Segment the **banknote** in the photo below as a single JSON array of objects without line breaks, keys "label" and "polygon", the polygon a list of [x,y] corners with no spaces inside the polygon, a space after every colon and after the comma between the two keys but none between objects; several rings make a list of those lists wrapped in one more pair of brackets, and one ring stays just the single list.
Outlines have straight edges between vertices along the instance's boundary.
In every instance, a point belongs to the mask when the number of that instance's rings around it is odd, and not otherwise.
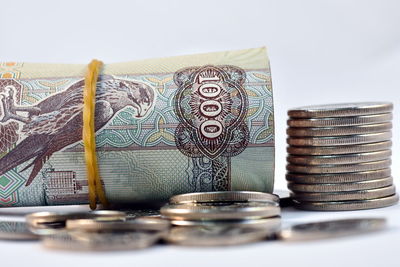
[{"label": "banknote", "polygon": [[[235,190],[272,191],[274,176],[274,133],[273,98],[269,63],[265,47],[252,49],[144,60],[125,63],[105,64],[97,84],[95,120],[97,154],[101,178],[107,198],[111,203],[129,203],[166,200],[173,195],[190,192]],[[88,189],[82,140],[82,114],[84,78],[86,70],[86,64],[42,64],[6,62],[0,64],[0,206],[27,206],[88,203]]]}]

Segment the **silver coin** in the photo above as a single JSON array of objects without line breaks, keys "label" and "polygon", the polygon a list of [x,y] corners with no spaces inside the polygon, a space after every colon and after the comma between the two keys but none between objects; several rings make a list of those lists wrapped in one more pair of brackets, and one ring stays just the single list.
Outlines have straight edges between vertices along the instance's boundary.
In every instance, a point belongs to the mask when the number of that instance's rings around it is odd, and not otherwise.
[{"label": "silver coin", "polygon": [[225,220],[244,219],[263,218],[279,216],[280,214],[280,207],[274,203],[270,202],[214,202],[212,203],[177,204],[169,204],[161,208],[161,214],[169,219],[178,220]]},{"label": "silver coin", "polygon": [[375,170],[369,171],[349,173],[327,174],[309,174],[287,173],[286,176],[286,180],[290,182],[308,184],[322,184],[329,183],[327,184],[340,183],[344,183],[366,181],[379,179],[391,176],[391,171],[390,167],[385,169]]},{"label": "silver coin", "polygon": [[352,191],[378,188],[385,187],[389,186],[393,184],[393,177],[387,177],[381,179],[364,181],[356,182],[344,183],[322,184],[308,184],[292,183],[288,183],[288,189],[296,193],[301,192],[339,192]]},{"label": "silver coin", "polygon": [[301,119],[289,119],[286,124],[291,127],[334,127],[349,126],[371,124],[375,124],[379,123],[390,122],[393,118],[392,113],[384,113],[382,114],[373,115],[357,116],[350,117],[332,118],[323,118]]},{"label": "silver coin", "polygon": [[287,138],[287,144],[294,146],[336,146],[353,145],[357,145],[369,143],[373,143],[390,140],[392,137],[392,132],[382,132],[380,133],[375,133],[359,135],[342,136],[326,137],[305,137],[301,138],[297,137],[296,138],[292,137]]},{"label": "silver coin", "polygon": [[388,168],[391,164],[391,159],[385,159],[387,160],[376,161],[363,163],[351,164],[327,165],[302,165],[288,164],[286,167],[289,172],[300,173],[308,173],[313,174],[320,173],[318,174],[339,173],[347,173],[365,171],[375,170]]},{"label": "silver coin", "polygon": [[323,128],[325,127],[317,128],[290,128],[292,127],[287,128],[286,132],[288,136],[297,137],[311,137],[334,136],[339,136],[354,135],[375,133],[391,131],[392,127],[392,122],[387,122],[385,123],[375,124],[352,126],[347,127],[345,126],[339,127]]},{"label": "silver coin", "polygon": [[386,219],[382,218],[361,218],[359,219],[349,219],[326,221],[310,223],[298,224],[283,230],[277,234],[278,239],[285,241],[304,241],[325,239],[341,237],[362,234],[383,230],[386,226]]},{"label": "silver coin", "polygon": [[43,239],[42,243],[46,248],[57,249],[79,251],[104,251],[127,250],[143,249],[152,246],[159,240],[161,236],[159,232],[145,231],[117,232],[103,232],[101,233],[93,232],[70,231],[72,232],[68,232],[46,236]]},{"label": "silver coin", "polygon": [[263,218],[254,219],[234,220],[224,220],[214,221],[210,220],[206,221],[202,220],[171,220],[171,224],[174,226],[212,226],[216,224],[221,225],[231,226],[242,227],[242,226],[247,227],[251,226],[252,227],[268,228],[275,227],[279,227],[281,222],[281,216],[275,216],[277,217]]},{"label": "silver coin", "polygon": [[279,203],[279,196],[273,194],[261,192],[247,191],[218,191],[214,192],[207,192],[191,193],[176,195],[170,198],[169,202],[172,204],[195,203],[218,202],[244,202],[242,201],[257,202],[259,201],[264,202],[274,202]]},{"label": "silver coin", "polygon": [[378,151],[390,149],[392,146],[392,141],[384,141],[382,142],[373,143],[358,145],[351,145],[335,146],[317,147],[313,146],[309,147],[305,147],[287,146],[287,153],[295,155],[334,155],[349,154]]},{"label": "silver coin", "polygon": [[136,230],[157,231],[167,231],[170,227],[170,222],[165,219],[146,217],[136,219],[127,221],[104,221],[93,219],[85,219],[67,220],[66,224],[66,228],[69,230],[92,231],[92,232],[101,231],[132,231]]},{"label": "silver coin", "polygon": [[165,238],[167,242],[179,245],[190,246],[218,246],[237,245],[255,242],[263,240],[270,236],[272,234],[279,230],[280,226],[280,221],[275,220],[267,227],[255,227],[251,225],[239,223],[232,223],[228,224],[215,222],[207,225],[187,226],[177,226],[172,228],[170,232]]},{"label": "silver coin", "polygon": [[112,221],[125,220],[127,215],[123,212],[111,210],[96,210],[98,211],[82,212],[38,212],[29,214],[26,216],[26,220],[29,230],[34,233],[38,235],[51,235],[59,233],[65,230],[66,220],[83,219],[94,219],[108,221]]},{"label": "silver coin", "polygon": [[35,240],[39,239],[39,236],[29,231],[25,222],[15,221],[0,221],[0,240]]},{"label": "silver coin", "polygon": [[358,103],[347,103],[335,104],[319,105],[307,106],[290,109],[288,112],[288,117],[299,118],[305,118],[328,117],[342,117],[374,114],[385,113],[390,113],[393,109],[393,104],[389,102],[362,102]]},{"label": "silver coin", "polygon": [[391,157],[393,151],[389,150],[384,150],[380,151],[370,152],[350,154],[334,155],[316,156],[312,156],[300,155],[302,156],[294,155],[288,155],[287,160],[289,163],[301,165],[317,165],[334,164],[332,165],[341,164],[350,164],[367,162],[383,160]]},{"label": "silver coin", "polygon": [[357,210],[372,209],[377,208],[381,208],[394,205],[399,202],[399,198],[397,194],[389,196],[380,198],[365,200],[342,201],[324,202],[301,202],[294,200],[294,207],[305,210],[326,211],[336,211]]},{"label": "silver coin", "polygon": [[391,185],[389,186],[380,188],[363,190],[352,191],[332,192],[326,193],[328,192],[323,192],[313,193],[309,192],[305,193],[299,193],[297,192],[292,194],[291,197],[295,200],[301,202],[317,202],[342,201],[359,200],[363,200],[381,198],[389,196],[395,194],[396,192],[395,186]]}]

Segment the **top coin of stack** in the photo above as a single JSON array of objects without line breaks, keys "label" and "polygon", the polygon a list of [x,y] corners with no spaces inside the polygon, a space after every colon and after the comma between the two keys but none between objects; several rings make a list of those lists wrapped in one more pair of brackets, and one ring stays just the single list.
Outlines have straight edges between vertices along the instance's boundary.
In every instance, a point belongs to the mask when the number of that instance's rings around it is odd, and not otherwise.
[{"label": "top coin of stack", "polygon": [[388,206],[398,202],[390,170],[391,160],[392,115],[393,105],[388,102],[365,102],[302,107],[289,110],[287,148],[288,156],[287,175],[288,187],[292,192],[292,197],[297,208],[312,210],[350,210],[376,208]]}]

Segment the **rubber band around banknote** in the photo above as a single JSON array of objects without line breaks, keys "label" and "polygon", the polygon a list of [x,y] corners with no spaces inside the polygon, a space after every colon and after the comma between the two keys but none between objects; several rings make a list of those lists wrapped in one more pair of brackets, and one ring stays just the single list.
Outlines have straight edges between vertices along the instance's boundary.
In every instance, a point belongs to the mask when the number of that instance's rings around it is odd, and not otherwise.
[{"label": "rubber band around banknote", "polygon": [[105,206],[109,205],[101,182],[98,165],[96,153],[95,130],[95,113],[96,91],[96,87],[100,70],[104,64],[100,61],[96,60],[92,60],[88,67],[87,72],[85,77],[83,97],[83,120],[82,137],[84,148],[85,159],[89,191],[89,203],[92,210],[96,209],[98,199]]}]

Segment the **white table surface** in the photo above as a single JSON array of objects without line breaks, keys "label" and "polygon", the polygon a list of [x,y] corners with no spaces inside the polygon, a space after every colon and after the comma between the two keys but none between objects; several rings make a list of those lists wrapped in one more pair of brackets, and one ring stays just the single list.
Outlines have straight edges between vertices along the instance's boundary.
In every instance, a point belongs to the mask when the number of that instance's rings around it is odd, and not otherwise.
[{"label": "white table surface", "polygon": [[[393,101],[395,105],[393,161],[393,174],[395,183],[399,184],[398,174],[400,170],[399,122],[400,98],[400,2],[395,0],[357,1],[340,0],[334,1],[305,0],[281,1],[231,0],[165,1],[161,0],[135,1],[92,1],[70,0],[62,1],[40,0],[0,0],[0,61],[85,63],[96,57],[106,62],[128,61],[137,59],[267,46],[271,62],[274,93],[276,132],[276,188],[285,189],[285,122],[287,109],[295,106],[326,103],[383,100]],[[366,211],[344,212],[308,212],[289,209],[282,211],[284,225],[296,223],[341,218],[379,216],[389,219],[389,227],[386,231],[368,235],[315,242],[297,243],[267,242],[235,247],[209,248],[188,248],[173,246],[159,246],[141,251],[114,253],[85,253],[50,251],[43,248],[36,242],[10,242],[0,241],[0,265],[5,266],[126,266],[292,266],[399,266],[400,224],[400,205],[387,208]],[[1,220],[11,217],[0,216]]]}]

